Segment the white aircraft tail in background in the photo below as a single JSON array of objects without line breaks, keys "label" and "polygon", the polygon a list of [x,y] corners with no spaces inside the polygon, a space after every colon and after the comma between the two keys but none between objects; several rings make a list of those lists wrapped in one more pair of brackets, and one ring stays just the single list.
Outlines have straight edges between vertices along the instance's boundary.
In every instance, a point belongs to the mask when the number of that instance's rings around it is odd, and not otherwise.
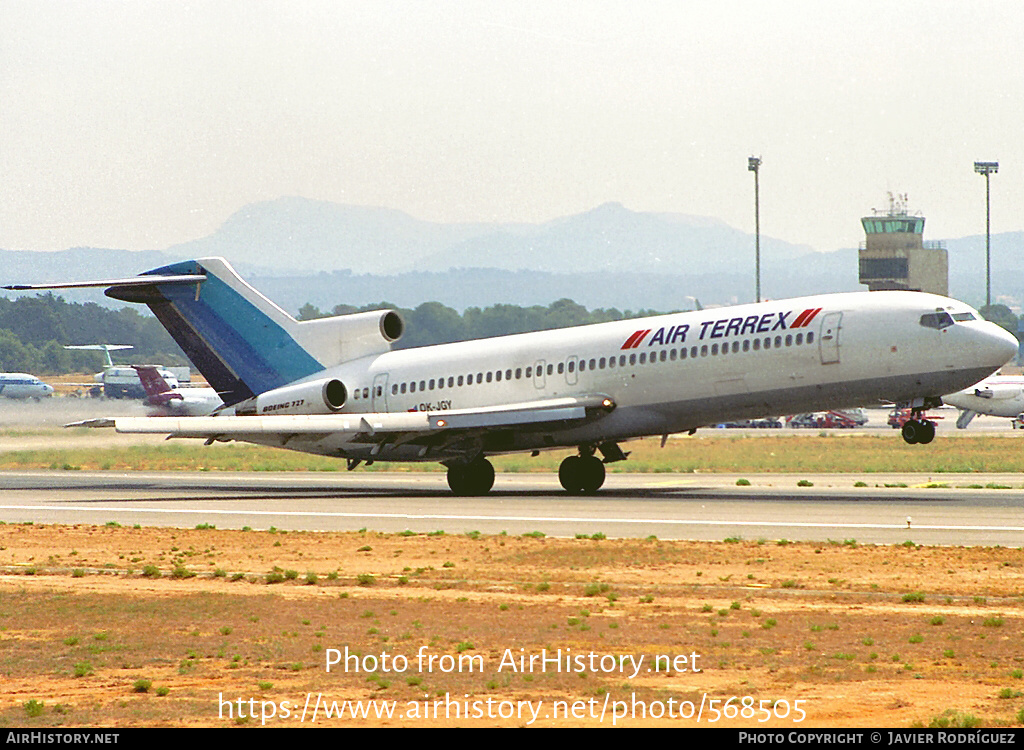
[{"label": "white aircraft tail in background", "polygon": [[[167,266],[127,279],[77,283],[72,286],[108,286],[108,297],[147,304],[233,413],[203,417],[102,419],[119,431],[257,443],[347,459],[349,468],[377,461],[437,461],[448,467],[448,483],[456,494],[483,494],[495,481],[489,455],[566,448],[576,451],[562,462],[558,478],[569,493],[594,493],[605,480],[605,464],[627,458],[618,443],[634,438],[691,431],[708,424],[773,415],[811,412],[890,401],[907,403],[915,416],[902,433],[908,442],[927,443],[934,437],[934,425],[921,416],[942,397],[987,377],[1017,353],[1017,339],[956,300],[919,292],[865,292],[805,297],[394,351],[404,326],[396,312],[384,310],[299,322],[243,281],[222,258],[205,258]],[[60,288],[64,285],[32,285],[21,289]]]}]

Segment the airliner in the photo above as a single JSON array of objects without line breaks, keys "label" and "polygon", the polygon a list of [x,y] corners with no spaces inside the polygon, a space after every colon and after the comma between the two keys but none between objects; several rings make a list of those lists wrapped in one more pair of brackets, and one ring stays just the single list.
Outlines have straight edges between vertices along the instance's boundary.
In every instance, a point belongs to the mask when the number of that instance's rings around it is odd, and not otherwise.
[{"label": "airliner", "polygon": [[[94,375],[95,384],[85,383],[75,383],[70,385],[102,389],[102,395],[108,398],[121,398],[140,399],[145,398],[147,392],[136,370],[131,365],[116,365],[112,362],[111,351],[133,349],[131,345],[90,344],[86,345],[67,345],[63,348],[70,350],[104,351],[106,363],[104,370]],[[165,368],[159,367],[159,373],[173,389],[179,383],[173,373]]]},{"label": "airliner", "polygon": [[964,430],[976,415],[983,414],[1014,419],[1014,426],[1024,425],[1024,377],[994,375],[966,389],[942,397],[942,401],[961,410],[955,426]]},{"label": "airliner", "polygon": [[396,311],[380,310],[300,322],[244,282],[223,258],[205,258],[168,265],[131,278],[53,285],[17,285],[13,290],[106,286],[108,297],[147,305],[222,398],[226,406],[212,416],[115,418],[89,421],[90,426],[112,426],[123,433],[155,433],[217,441],[236,440],[347,459],[349,469],[379,461],[439,462],[446,466],[448,485],[458,495],[486,494],[493,486],[495,472],[488,455],[567,448],[576,450],[560,464],[559,481],[569,493],[594,493],[604,484],[606,464],[627,459],[620,443],[636,438],[694,431],[701,426],[778,414],[813,412],[883,401],[906,403],[924,435],[929,430],[924,411],[941,403],[940,395],[957,391],[993,373],[1017,352],[1016,339],[963,303],[923,292],[883,291],[821,295],[392,351],[405,326]]},{"label": "airliner", "polygon": [[41,381],[38,377],[23,373],[0,373],[0,396],[12,399],[34,399],[38,401],[42,398],[49,397],[55,392],[53,387]]},{"label": "airliner", "polygon": [[201,416],[208,415],[223,405],[223,401],[213,388],[194,387],[180,388],[175,378],[171,383],[159,367],[154,365],[131,365],[132,369],[136,372],[146,393],[145,404],[157,416]]}]

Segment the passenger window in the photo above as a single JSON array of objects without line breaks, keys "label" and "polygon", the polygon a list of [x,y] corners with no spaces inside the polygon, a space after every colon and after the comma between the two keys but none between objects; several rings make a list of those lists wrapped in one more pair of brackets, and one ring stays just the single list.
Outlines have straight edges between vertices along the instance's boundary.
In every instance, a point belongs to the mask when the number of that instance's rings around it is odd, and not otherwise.
[{"label": "passenger window", "polygon": [[404,394],[407,392],[407,384],[402,382],[401,387],[401,393]]},{"label": "passenger window", "polygon": [[483,381],[483,374],[481,373],[477,373],[476,376],[476,383],[480,385]]},{"label": "passenger window", "polygon": [[606,365],[606,358],[602,357],[601,357],[599,361],[599,368],[601,369],[605,369]]},{"label": "passenger window", "polygon": [[564,374],[564,370],[565,368],[564,363],[560,362],[559,364],[558,362],[557,370],[559,374]]},{"label": "passenger window", "polygon": [[750,348],[750,341],[748,340],[744,340],[743,343],[743,351],[745,352],[749,352]]},{"label": "passenger window", "polygon": [[492,371],[491,373],[490,371],[486,373],[486,382],[488,383],[492,382]]},{"label": "passenger window", "polygon": [[512,369],[507,369],[505,375],[505,379],[507,380],[511,380],[512,376]]},{"label": "passenger window", "polygon": [[632,367],[636,365],[636,356],[635,354],[631,354],[629,358],[629,363]]},{"label": "passenger window", "polygon": [[793,338],[791,334],[787,334],[785,338],[785,345],[789,348],[792,344],[792,340]]},{"label": "passenger window", "polygon": [[596,360],[594,359],[590,359],[589,362],[589,367],[590,371],[595,369]]},{"label": "passenger window", "polygon": [[398,391],[398,386],[397,384],[393,384],[392,389],[392,395],[397,395]]},{"label": "passenger window", "polygon": [[614,357],[610,357],[608,361],[608,364],[609,368],[614,368],[616,365],[616,358]]},{"label": "passenger window", "polygon": [[501,382],[502,380],[502,371],[498,370],[500,371],[496,371],[495,376],[495,378],[497,382]]},{"label": "passenger window", "polygon": [[429,383],[429,388],[430,390],[434,390],[435,386],[435,380],[430,378]]},{"label": "passenger window", "polygon": [[522,368],[516,368],[515,373],[515,377],[517,380],[522,378]]},{"label": "passenger window", "polygon": [[548,364],[547,367],[547,375],[550,375],[549,376],[553,374],[554,367],[552,364]]},{"label": "passenger window", "polygon": [[812,332],[808,332],[807,337],[807,343],[809,344],[813,343],[814,339],[814,333]]},{"label": "passenger window", "polygon": [[798,345],[802,345],[803,341],[803,335],[802,333],[798,333],[795,338],[795,344]]},{"label": "passenger window", "polygon": [[619,366],[622,367],[626,365],[626,355],[620,355],[619,360]]},{"label": "passenger window", "polygon": [[670,361],[676,361],[677,357],[677,349],[673,349],[669,351],[669,357]]},{"label": "passenger window", "polygon": [[717,343],[716,343],[712,345],[711,352],[712,355],[717,355],[718,353],[718,348],[719,348]]},{"label": "passenger window", "polygon": [[707,356],[708,352],[708,348],[706,344],[701,346],[700,356],[703,357]]}]

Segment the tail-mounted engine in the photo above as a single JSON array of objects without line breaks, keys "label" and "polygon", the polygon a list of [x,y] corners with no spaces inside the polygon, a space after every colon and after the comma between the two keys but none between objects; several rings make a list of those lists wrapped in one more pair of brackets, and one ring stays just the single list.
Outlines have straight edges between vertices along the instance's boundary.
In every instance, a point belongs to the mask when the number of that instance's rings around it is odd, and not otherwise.
[{"label": "tail-mounted engine", "polygon": [[344,384],[336,378],[330,378],[285,386],[261,394],[255,398],[255,415],[292,414],[328,414],[336,412],[343,408],[347,400],[348,392]]}]

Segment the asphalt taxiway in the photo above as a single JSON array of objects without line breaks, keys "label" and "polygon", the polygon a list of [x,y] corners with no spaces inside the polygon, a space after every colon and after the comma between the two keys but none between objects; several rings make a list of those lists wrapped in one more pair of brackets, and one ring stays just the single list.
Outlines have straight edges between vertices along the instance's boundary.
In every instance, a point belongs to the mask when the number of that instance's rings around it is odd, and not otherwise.
[{"label": "asphalt taxiway", "polygon": [[570,496],[561,491],[554,476],[543,474],[499,474],[493,491],[484,497],[458,498],[449,493],[443,473],[365,472],[319,474],[287,473],[0,471],[0,520],[11,523],[107,524],[190,527],[206,523],[222,528],[312,530],[443,531],[521,534],[538,531],[551,536],[603,533],[609,537],[715,540],[731,538],[804,541],[855,540],[859,543],[1012,546],[1024,546],[1024,477],[1014,475],[745,475],[751,486],[738,486],[730,475],[610,474],[604,488],[595,496]]}]

